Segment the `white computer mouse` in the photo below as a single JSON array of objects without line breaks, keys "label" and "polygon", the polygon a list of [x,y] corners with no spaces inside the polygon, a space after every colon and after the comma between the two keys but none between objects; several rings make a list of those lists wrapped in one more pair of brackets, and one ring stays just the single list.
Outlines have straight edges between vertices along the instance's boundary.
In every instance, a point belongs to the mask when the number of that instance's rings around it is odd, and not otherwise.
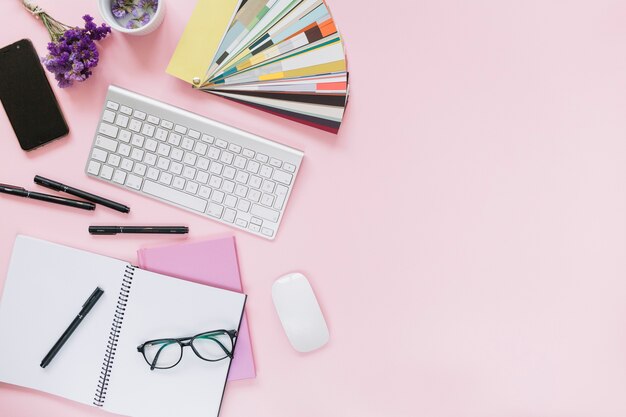
[{"label": "white computer mouse", "polygon": [[329,332],[324,318],[312,288],[305,276],[300,273],[290,273],[277,279],[272,286],[272,296],[275,307],[283,327],[290,342],[294,349],[300,352],[308,352],[318,349],[327,343],[329,339]]}]

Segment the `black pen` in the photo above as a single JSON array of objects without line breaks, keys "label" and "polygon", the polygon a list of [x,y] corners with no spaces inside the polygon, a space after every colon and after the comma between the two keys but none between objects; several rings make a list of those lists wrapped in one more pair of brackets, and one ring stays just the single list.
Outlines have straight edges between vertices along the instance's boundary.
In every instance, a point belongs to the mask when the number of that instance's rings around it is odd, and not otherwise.
[{"label": "black pen", "polygon": [[155,234],[185,234],[189,232],[189,228],[185,226],[89,226],[89,233],[96,235],[113,235],[119,233],[127,233],[136,234],[140,233]]},{"label": "black pen", "polygon": [[47,366],[59,351],[92,308],[100,298],[104,291],[97,286],[94,291],[83,305],[81,310],[61,336],[44,358],[40,365],[43,369]]},{"label": "black pen", "polygon": [[36,175],[34,178],[34,182],[39,185],[52,189],[56,191],[61,191],[86,200],[127,214],[130,210],[130,207],[124,205],[102,197],[66,185],[59,182]]},{"label": "black pen", "polygon": [[75,200],[52,195],[29,191],[23,188],[5,184],[0,184],[0,193],[10,194],[16,196],[34,199],[50,203],[58,204],[87,210],[95,210],[95,204],[90,202]]}]

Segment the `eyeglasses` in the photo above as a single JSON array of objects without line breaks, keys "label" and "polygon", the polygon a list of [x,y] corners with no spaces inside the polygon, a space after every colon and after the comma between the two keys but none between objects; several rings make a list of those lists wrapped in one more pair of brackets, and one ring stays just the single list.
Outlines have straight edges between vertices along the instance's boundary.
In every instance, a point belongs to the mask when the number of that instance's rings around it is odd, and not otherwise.
[{"label": "eyeglasses", "polygon": [[237,330],[215,330],[204,332],[191,337],[179,338],[158,339],[145,342],[137,347],[138,352],[142,353],[151,370],[158,369],[168,369],[174,367],[181,361],[184,347],[189,346],[198,357],[206,361],[214,362],[222,360],[226,358],[232,358],[233,353],[234,341],[237,336]]}]

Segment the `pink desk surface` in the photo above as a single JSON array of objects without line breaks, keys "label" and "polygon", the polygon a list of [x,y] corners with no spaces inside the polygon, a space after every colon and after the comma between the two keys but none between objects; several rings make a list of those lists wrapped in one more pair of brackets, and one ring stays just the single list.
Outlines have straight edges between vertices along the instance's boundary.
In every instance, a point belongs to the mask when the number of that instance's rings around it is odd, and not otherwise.
[{"label": "pink desk surface", "polygon": [[[82,171],[108,83],[114,83],[304,150],[307,156],[277,240],[273,243],[235,231],[258,374],[257,379],[229,383],[221,416],[302,417],[338,416],[517,417],[626,416],[626,359],[626,4],[615,0],[437,1],[369,2],[332,0],[328,1],[348,46],[352,97],[338,137],[194,91],[163,72],[195,2],[171,0],[161,29],[142,39],[115,34],[101,44],[102,61],[93,79],[69,90],[55,90],[73,132],[67,138],[28,154],[19,149],[3,112],[0,116],[0,180],[31,186],[34,174],[47,175],[132,205],[130,217],[103,209],[89,214],[0,196],[0,286],[4,279],[13,239],[19,232],[133,261],[137,247],[169,243],[177,238],[149,237],[90,237],[86,226],[97,223],[182,223],[191,226],[190,240],[230,231],[219,224],[87,178]],[[328,320],[332,341],[313,354],[297,354],[289,345],[273,309],[270,290],[275,277],[297,269],[309,276]],[[0,384],[0,416],[105,416],[104,412],[28,390]],[[29,36],[43,55],[46,38],[45,30],[15,0],[2,4],[0,44]],[[39,0],[62,21],[79,23],[82,12],[97,15],[96,2]]]}]

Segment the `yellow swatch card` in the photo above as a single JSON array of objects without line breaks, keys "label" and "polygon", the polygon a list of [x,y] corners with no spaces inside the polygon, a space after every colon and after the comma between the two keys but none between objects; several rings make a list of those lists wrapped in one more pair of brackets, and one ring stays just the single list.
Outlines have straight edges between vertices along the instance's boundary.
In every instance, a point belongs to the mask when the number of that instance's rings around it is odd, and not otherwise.
[{"label": "yellow swatch card", "polygon": [[198,0],[195,8],[166,70],[167,73],[193,85],[193,78],[203,78],[213,59],[216,51],[238,7],[240,0]]}]

